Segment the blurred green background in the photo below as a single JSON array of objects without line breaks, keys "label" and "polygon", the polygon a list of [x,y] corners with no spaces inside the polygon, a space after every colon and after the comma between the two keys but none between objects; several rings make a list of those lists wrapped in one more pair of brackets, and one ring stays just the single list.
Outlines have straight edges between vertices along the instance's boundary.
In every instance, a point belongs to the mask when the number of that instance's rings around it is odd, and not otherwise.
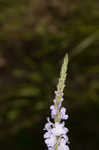
[{"label": "blurred green background", "polygon": [[49,107],[52,103],[58,80],[62,61],[66,52],[69,53],[69,62],[67,79],[64,98],[65,98],[64,105],[67,109],[69,116],[69,118],[66,125],[70,130],[68,134],[70,141],[70,148],[73,150],[99,150],[99,1],[97,0],[27,0],[0,0],[0,149],[4,150],[8,149],[13,150],[35,150],[33,149],[43,150],[47,149],[44,143],[43,136],[43,128],[46,121],[46,117],[50,115]]}]

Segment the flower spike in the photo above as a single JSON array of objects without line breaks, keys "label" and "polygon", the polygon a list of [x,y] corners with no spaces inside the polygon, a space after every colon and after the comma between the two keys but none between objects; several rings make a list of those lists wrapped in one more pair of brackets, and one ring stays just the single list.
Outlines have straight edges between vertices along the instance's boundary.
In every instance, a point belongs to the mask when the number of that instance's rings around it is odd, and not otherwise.
[{"label": "flower spike", "polygon": [[62,104],[62,103],[64,99],[63,98],[64,93],[63,92],[65,86],[65,82],[67,74],[68,59],[68,55],[66,54],[63,62],[61,70],[60,75],[59,81],[57,87],[57,91],[55,91],[55,97],[53,101],[54,104],[50,106],[51,114],[51,119],[53,119],[53,124],[48,117],[47,121],[48,119],[48,121],[45,125],[44,131],[45,129],[46,131],[45,135],[44,133],[45,144],[47,145],[48,149],[49,150],[69,150],[69,148],[68,143],[69,143],[67,134],[68,130],[65,126],[65,122],[61,120],[66,120],[68,119],[68,115],[66,113],[66,108],[62,107],[61,108]]}]

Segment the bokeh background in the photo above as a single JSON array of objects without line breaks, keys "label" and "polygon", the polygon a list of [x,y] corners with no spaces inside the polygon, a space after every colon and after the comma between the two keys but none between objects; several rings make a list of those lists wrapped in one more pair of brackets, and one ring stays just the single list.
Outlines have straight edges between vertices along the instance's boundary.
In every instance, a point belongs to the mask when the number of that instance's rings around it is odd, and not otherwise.
[{"label": "bokeh background", "polygon": [[70,141],[70,146],[71,150],[99,150],[99,0],[27,0],[0,0],[0,149],[4,150],[8,149],[13,150],[45,150],[47,149],[44,143],[43,136],[43,128],[46,121],[46,117],[50,115],[49,108],[52,102],[58,81],[62,61],[66,52],[69,54],[69,59],[68,74],[67,78],[64,99],[65,97],[64,105],[67,109],[69,116],[69,118],[66,125],[70,130],[68,134]]}]

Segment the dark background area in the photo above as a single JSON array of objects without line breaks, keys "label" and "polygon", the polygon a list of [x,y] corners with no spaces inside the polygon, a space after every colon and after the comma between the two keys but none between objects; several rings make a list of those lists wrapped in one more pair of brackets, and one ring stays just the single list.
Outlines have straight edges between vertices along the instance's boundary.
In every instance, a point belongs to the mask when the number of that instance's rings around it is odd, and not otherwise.
[{"label": "dark background area", "polygon": [[63,105],[67,108],[69,118],[65,125],[70,129],[68,134],[70,141],[70,146],[71,150],[99,150],[99,1],[97,0],[27,0],[0,0],[0,149],[4,150],[8,149],[13,150],[33,150],[35,149],[46,150],[43,138],[43,130],[46,119],[50,114],[49,108],[52,102],[58,81],[62,61],[66,52],[69,54],[69,59],[68,74],[67,78],[64,98],[65,98]]}]

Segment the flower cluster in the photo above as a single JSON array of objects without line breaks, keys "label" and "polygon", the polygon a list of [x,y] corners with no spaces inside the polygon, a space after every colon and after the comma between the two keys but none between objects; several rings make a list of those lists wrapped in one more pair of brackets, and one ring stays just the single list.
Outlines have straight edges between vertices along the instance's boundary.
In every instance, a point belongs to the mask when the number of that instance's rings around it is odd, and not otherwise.
[{"label": "flower cluster", "polygon": [[55,91],[55,99],[53,101],[54,104],[50,106],[51,114],[51,119],[53,119],[54,123],[50,121],[49,117],[47,120],[48,121],[45,125],[44,131],[45,129],[46,131],[45,135],[44,133],[45,144],[47,145],[48,149],[49,150],[69,150],[68,144],[69,142],[68,143],[68,138],[67,134],[68,130],[65,126],[65,122],[61,120],[66,120],[68,119],[68,115],[66,113],[66,108],[62,107],[62,103],[64,99],[63,98],[63,94],[64,96],[63,92],[65,85],[66,74],[68,61],[68,57],[66,54],[66,58],[65,56],[64,61],[62,67],[60,76],[58,85],[57,86],[57,91]]},{"label": "flower cluster", "polygon": [[[56,116],[58,116],[60,120],[63,119],[63,120],[67,120],[68,119],[68,115],[64,114],[66,113],[66,108],[62,107],[61,106],[63,100],[64,100],[62,96],[63,94],[63,93],[62,91],[60,95],[57,91],[55,91],[56,97],[53,101],[54,105],[52,105],[50,106],[51,112],[51,116],[53,120],[55,117]],[[59,103],[58,101],[59,98]]]},{"label": "flower cluster", "polygon": [[[44,134],[45,142],[48,148],[48,150],[69,150],[69,148],[67,144],[69,143],[68,140],[68,136],[66,135],[68,131],[68,130],[65,126],[64,128],[65,122],[63,121],[64,122],[57,121],[59,122],[52,123],[48,117],[47,119],[48,123],[45,124],[45,126],[44,130],[48,131]],[[57,98],[53,100],[54,104],[55,105],[51,105],[50,110],[51,108],[51,118],[54,119],[58,117],[59,120],[64,120],[68,119],[68,115],[66,113],[66,109],[63,107],[61,107],[61,103],[63,100],[62,96],[60,99],[61,100],[58,104],[56,100],[60,95],[56,95]]]},{"label": "flower cluster", "polygon": [[67,146],[66,144],[68,143],[68,138],[66,134],[68,131],[68,129],[64,127],[64,124],[66,123],[62,122],[63,123],[56,122],[54,125],[49,119],[48,117],[48,123],[46,123],[44,130],[46,130],[48,131],[44,134],[45,142],[48,148],[48,150],[53,150],[57,149],[58,150],[69,150],[68,144]]}]

